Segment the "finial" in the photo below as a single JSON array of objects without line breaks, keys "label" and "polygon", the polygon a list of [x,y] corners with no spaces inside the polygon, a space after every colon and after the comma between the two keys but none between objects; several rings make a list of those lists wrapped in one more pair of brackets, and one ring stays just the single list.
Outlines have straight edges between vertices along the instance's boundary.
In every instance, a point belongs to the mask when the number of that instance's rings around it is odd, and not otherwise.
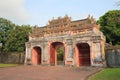
[{"label": "finial", "polygon": [[90,13],[87,18],[90,19]]},{"label": "finial", "polygon": [[91,18],[92,19],[94,19],[92,15]]},{"label": "finial", "polygon": [[52,21],[49,20],[48,22],[50,23]]},{"label": "finial", "polygon": [[54,21],[54,16],[53,19]]},{"label": "finial", "polygon": [[61,19],[61,16],[59,16],[58,19]]},{"label": "finial", "polygon": [[67,13],[66,15],[65,13],[65,17],[68,17]]},{"label": "finial", "polygon": [[33,26],[36,28],[39,26],[37,25]]}]

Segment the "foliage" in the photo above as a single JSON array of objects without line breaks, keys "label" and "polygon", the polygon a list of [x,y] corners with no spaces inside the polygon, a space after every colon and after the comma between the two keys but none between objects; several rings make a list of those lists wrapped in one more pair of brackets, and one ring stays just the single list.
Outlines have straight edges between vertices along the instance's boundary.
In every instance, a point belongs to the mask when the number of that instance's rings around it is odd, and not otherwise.
[{"label": "foliage", "polygon": [[114,45],[118,45],[116,44],[120,45],[120,38],[119,40],[120,36],[120,10],[113,10],[109,11],[102,16],[100,18],[97,22],[101,25],[101,30],[104,34],[106,37],[107,44],[108,43],[112,43]]},{"label": "foliage", "polygon": [[8,31],[14,29],[12,28],[16,25],[14,24],[10,21],[6,19],[2,18],[0,18],[0,44],[2,42],[4,45],[4,40],[5,40],[8,34]]},{"label": "foliage", "polygon": [[107,69],[106,69],[90,77],[88,80],[119,80],[120,78],[120,68],[109,68]]},{"label": "foliage", "polygon": [[15,52],[13,51],[20,52],[25,51],[25,42],[29,41],[28,40],[28,34],[31,30],[31,27],[28,25],[23,25],[21,26],[15,26],[15,28],[14,29],[9,31],[8,34],[8,36],[4,47],[4,51],[7,52]]},{"label": "foliage", "polygon": [[58,61],[63,61],[64,53],[64,47],[59,47],[61,48],[57,48],[57,57]]},{"label": "foliage", "polygon": [[5,52],[21,52],[25,50],[25,42],[29,41],[28,40],[28,35],[30,31],[31,33],[31,29],[30,25],[23,25],[21,26],[13,24],[12,22],[6,19],[2,18],[0,18],[0,43],[3,43],[3,48],[1,49]]}]

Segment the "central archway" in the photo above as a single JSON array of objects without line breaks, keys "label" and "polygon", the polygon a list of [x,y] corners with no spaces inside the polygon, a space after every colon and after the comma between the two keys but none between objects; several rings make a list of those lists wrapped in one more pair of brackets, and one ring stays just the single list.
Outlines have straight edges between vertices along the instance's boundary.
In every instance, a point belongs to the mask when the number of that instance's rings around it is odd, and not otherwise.
[{"label": "central archway", "polygon": [[52,44],[51,42],[50,53],[50,64],[54,66],[55,65],[64,65],[64,44],[61,42],[53,42]]},{"label": "central archway", "polygon": [[85,43],[79,43],[75,46],[77,46],[78,56],[79,67],[80,66],[90,66],[90,48],[89,44]]},{"label": "central archway", "polygon": [[35,65],[41,64],[41,48],[37,46],[35,47],[33,47],[32,52],[32,64]]}]

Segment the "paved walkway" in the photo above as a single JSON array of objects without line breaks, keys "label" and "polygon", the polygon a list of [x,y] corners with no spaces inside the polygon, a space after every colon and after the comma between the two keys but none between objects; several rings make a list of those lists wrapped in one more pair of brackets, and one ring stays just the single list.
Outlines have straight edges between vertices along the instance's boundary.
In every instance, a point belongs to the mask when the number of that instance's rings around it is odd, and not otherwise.
[{"label": "paved walkway", "polygon": [[86,77],[98,71],[102,70],[102,68],[85,67],[78,68],[72,67],[61,67],[57,66],[59,67],[49,66],[20,66],[16,67],[2,68],[0,68],[0,80],[85,80]]}]

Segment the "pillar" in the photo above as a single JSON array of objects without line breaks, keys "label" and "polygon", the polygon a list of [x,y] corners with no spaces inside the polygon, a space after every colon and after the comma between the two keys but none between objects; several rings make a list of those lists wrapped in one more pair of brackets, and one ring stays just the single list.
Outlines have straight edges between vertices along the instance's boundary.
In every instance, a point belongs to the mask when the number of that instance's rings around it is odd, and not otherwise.
[{"label": "pillar", "polygon": [[44,65],[48,65],[49,63],[49,55],[48,51],[49,51],[48,47],[49,47],[47,42],[44,43],[43,54],[43,63]]},{"label": "pillar", "polygon": [[73,57],[74,59],[73,52],[73,47],[72,42],[67,42],[66,45],[66,53],[65,51],[66,55],[66,59],[65,64],[68,65],[73,65],[74,64],[73,60],[74,61]]},{"label": "pillar", "polygon": [[90,54],[91,66],[94,66],[94,62],[95,52],[94,54],[95,44],[93,43],[91,43],[90,48]]},{"label": "pillar", "polygon": [[103,66],[102,57],[102,47],[100,46],[102,46],[99,42],[95,42],[97,43],[94,43],[93,54],[91,55],[93,55],[92,59],[92,63],[94,63],[91,65],[96,66]]},{"label": "pillar", "polygon": [[31,44],[30,43],[26,43],[26,49],[25,60],[25,64],[31,64]]}]

